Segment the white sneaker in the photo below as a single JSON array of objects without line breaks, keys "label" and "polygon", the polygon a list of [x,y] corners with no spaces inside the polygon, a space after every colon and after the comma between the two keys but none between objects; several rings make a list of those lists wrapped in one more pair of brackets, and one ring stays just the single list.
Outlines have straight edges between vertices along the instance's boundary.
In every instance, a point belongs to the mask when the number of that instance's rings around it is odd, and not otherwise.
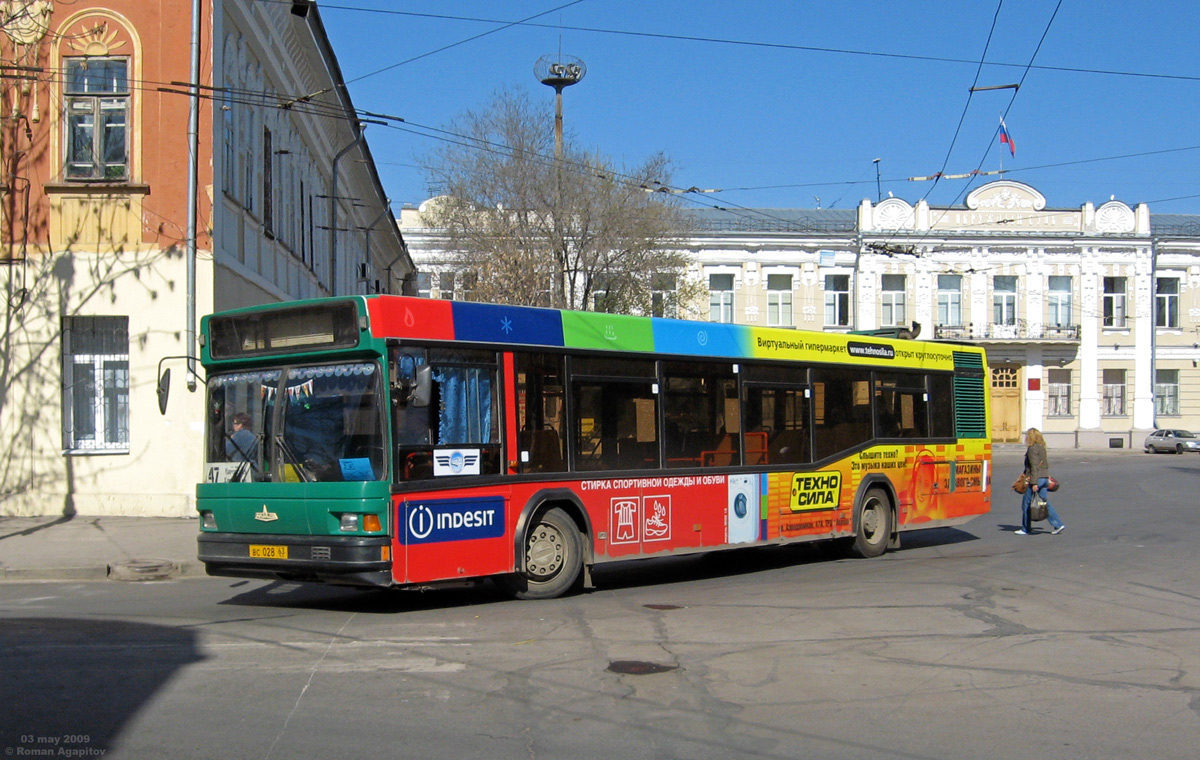
[{"label": "white sneaker", "polygon": [[1028,535],[1028,532],[1026,531],[1022,528],[1015,530],[1015,535]]},{"label": "white sneaker", "polygon": [[1052,534],[1058,534],[1062,532],[1065,528],[1065,524],[1064,524],[1052,530]]}]

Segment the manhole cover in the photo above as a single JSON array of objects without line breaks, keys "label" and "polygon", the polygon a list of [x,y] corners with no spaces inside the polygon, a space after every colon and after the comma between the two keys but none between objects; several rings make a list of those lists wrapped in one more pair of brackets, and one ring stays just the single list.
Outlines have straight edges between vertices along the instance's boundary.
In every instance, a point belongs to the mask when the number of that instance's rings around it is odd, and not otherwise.
[{"label": "manhole cover", "polygon": [[618,674],[643,675],[661,673],[676,670],[680,666],[662,664],[643,661],[614,661],[608,666],[607,670]]}]

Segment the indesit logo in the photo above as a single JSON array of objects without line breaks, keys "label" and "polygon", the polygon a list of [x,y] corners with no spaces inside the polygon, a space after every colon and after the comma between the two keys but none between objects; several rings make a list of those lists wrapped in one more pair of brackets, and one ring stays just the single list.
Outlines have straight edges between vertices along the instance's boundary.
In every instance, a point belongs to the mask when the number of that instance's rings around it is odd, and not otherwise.
[{"label": "indesit logo", "polygon": [[400,510],[408,512],[405,520],[407,528],[403,541],[408,545],[490,538],[495,538],[505,535],[505,501],[501,496],[461,499],[427,500],[403,503]]},{"label": "indesit logo", "polygon": [[434,515],[427,505],[418,505],[410,512],[408,520],[409,532],[409,537],[421,540],[427,538],[432,533],[434,526]]}]

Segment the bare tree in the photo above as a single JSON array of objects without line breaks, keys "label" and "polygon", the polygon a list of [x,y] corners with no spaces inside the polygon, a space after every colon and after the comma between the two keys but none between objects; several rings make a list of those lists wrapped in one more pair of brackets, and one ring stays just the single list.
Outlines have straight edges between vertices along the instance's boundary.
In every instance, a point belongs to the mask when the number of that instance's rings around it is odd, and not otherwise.
[{"label": "bare tree", "polygon": [[670,160],[659,153],[633,169],[617,168],[603,155],[572,148],[567,139],[561,159],[554,157],[553,112],[536,105],[526,91],[501,90],[482,111],[467,111],[446,130],[467,138],[446,143],[421,160],[429,181],[442,195],[428,207],[427,221],[443,233],[448,267],[466,275],[471,300],[639,314],[663,313],[672,304],[691,302],[678,292],[689,288],[685,275],[688,261],[678,245],[680,215],[673,195],[655,191],[670,182]]}]

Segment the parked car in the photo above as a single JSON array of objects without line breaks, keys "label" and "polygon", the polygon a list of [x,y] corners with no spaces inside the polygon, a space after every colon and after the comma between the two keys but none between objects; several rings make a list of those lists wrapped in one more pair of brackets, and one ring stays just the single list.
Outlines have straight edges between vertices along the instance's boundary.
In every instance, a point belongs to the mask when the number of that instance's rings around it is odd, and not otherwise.
[{"label": "parked car", "polygon": [[1146,453],[1157,453],[1165,451],[1170,451],[1180,454],[1186,451],[1200,452],[1200,439],[1190,431],[1178,429],[1159,429],[1154,431],[1145,439],[1144,446]]}]

